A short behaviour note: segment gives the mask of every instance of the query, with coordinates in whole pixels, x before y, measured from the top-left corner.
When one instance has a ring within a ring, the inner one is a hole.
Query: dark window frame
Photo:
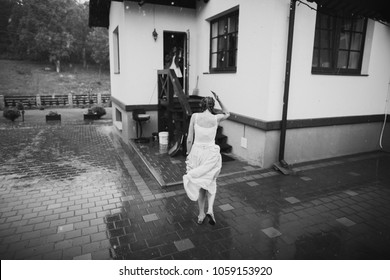
[[[238,35],[239,17],[239,9],[235,9],[215,17],[210,22],[210,38],[209,61],[209,73],[235,73],[237,69]],[[222,24],[224,24],[224,28],[222,28]],[[216,31],[212,29],[216,27]],[[231,63],[233,59],[235,63]],[[233,25],[229,24],[233,23]]]
[[[119,37],[119,26],[118,26],[114,29],[113,34],[113,39],[114,57],[114,74],[120,74],[120,56]]]
[[[312,74],[337,75],[361,75],[362,66],[367,27],[367,20],[368,19],[341,15],[331,15],[325,11],[325,12],[319,11],[317,12],[315,33],[312,61]],[[329,66],[321,66],[321,54],[326,52],[328,50],[329,58]],[[340,39],[342,34],[347,35],[348,46],[343,48],[340,45]],[[337,66],[343,61],[339,57],[339,53],[347,54],[346,57],[346,68]],[[350,67],[351,55],[360,55],[354,67]],[[356,38],[360,37],[360,43],[357,49],[352,47],[353,38]],[[351,20],[352,27],[349,29],[343,29],[343,23],[349,20]],[[356,28],[358,20],[363,20],[363,22],[360,30],[353,30]],[[322,40],[325,38],[320,36],[325,35],[328,34],[328,40]],[[324,28],[324,22],[326,26]]]

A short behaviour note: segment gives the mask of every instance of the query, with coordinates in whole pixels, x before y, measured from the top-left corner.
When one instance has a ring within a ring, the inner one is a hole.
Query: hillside
[[[48,95],[67,94],[71,92],[78,94],[89,93],[89,89],[91,94],[102,93],[110,93],[110,77],[108,71],[103,71],[99,79],[99,72],[97,68],[84,69],[81,65],[63,65],[61,73],[55,72],[55,66],[48,64],[41,64],[28,61],[0,60],[0,95],[37,95],[35,94]]]

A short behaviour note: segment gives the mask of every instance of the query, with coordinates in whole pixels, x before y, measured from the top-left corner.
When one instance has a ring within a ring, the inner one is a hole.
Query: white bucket
[[[168,149],[168,139],[169,133],[167,132],[160,132],[159,135],[159,150],[160,154],[164,154],[167,153]]]
[[[163,132],[159,132],[159,144],[162,145],[168,145],[168,139],[169,133],[164,131]]]

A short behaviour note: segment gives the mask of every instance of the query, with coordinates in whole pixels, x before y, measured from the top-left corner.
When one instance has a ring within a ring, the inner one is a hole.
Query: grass
[[[0,60],[0,95],[34,95],[38,94],[45,95],[56,95],[67,94],[71,92],[75,94],[84,94],[110,93],[110,77],[108,71],[101,72],[100,78],[98,68],[91,68],[85,69],[79,65],[62,65],[62,73],[56,73],[54,65],[38,63],[27,61],[5,60]]]

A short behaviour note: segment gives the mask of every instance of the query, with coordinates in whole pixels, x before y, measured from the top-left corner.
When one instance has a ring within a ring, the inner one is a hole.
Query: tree
[[[3,7],[8,7],[5,13],[6,20],[0,21],[4,25],[3,30],[7,24],[8,37],[12,43],[8,48],[16,57],[32,59],[41,61],[48,60],[59,65],[61,61],[78,62],[82,61],[85,67],[87,61],[92,61],[98,64],[101,68],[108,64],[108,37],[107,30],[103,29],[92,29],[88,27],[89,2],[80,3],[74,0],[0,0],[0,9]],[[12,3],[12,11],[9,10]],[[6,44],[10,44],[8,40]]]
[[[107,29],[103,28],[94,28],[92,32],[89,33],[87,40],[88,45],[91,50],[91,56],[94,61],[99,65],[99,76],[101,73],[101,69],[103,66],[108,64],[109,60],[109,46],[108,33]]]
[[[23,18],[27,15],[27,10],[24,5],[22,1],[15,1],[9,21],[7,29],[11,42],[9,49],[12,53],[20,58],[24,58],[30,55],[28,44],[33,39],[32,35],[35,33],[27,28],[22,28]]]
[[[0,0],[0,54],[4,53],[8,50],[7,49],[10,44],[10,40],[9,35],[7,31],[7,25],[8,27],[10,17],[12,13],[14,2],[11,0]]]
[[[13,42],[18,44],[19,52],[25,54],[30,58],[37,59],[45,58],[52,62],[55,62],[57,66],[57,71],[59,71],[59,65],[61,60],[69,60],[71,55],[74,50],[74,38],[72,34],[73,29],[69,26],[73,19],[72,13],[77,9],[78,3],[72,0],[31,0],[27,1],[19,1],[16,5],[12,20],[14,23],[8,27],[16,32],[17,36]]]
[[[58,33],[45,29],[41,29],[35,37],[35,47],[39,53],[47,53],[49,56],[49,61],[55,63],[57,72],[60,72],[60,62],[65,59],[69,59],[73,49],[72,45],[73,45],[74,40],[73,36],[69,33],[65,31]]]
[[[66,24],[68,27],[69,32],[73,35],[74,39],[74,45],[73,43],[74,51],[72,52],[71,59],[74,61],[83,61],[84,68],[86,67],[87,61],[86,51],[87,47],[87,37],[91,30],[88,25],[89,7],[89,3],[85,2],[84,4],[79,4],[74,6],[71,11]]]

